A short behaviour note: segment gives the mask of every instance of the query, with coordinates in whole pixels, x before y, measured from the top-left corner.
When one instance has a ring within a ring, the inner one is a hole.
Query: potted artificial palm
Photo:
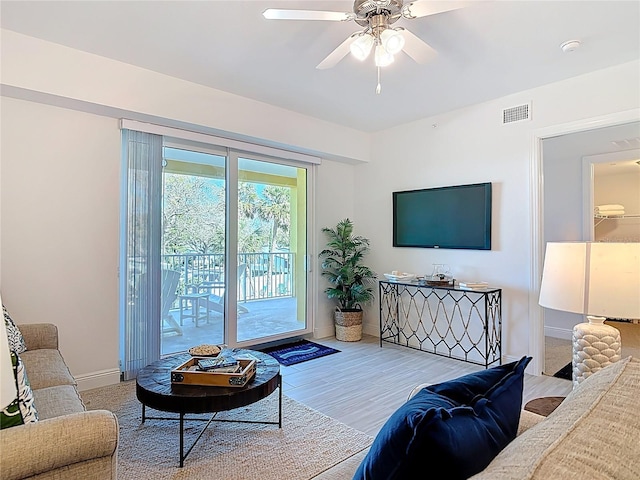
[[[322,276],[326,278],[331,285],[324,290],[328,298],[337,300],[338,304],[334,313],[334,317],[336,329],[336,339],[344,341],[359,341],[362,337],[362,324],[363,312],[362,307],[372,302],[374,298],[374,281],[377,275],[370,268],[362,264],[363,257],[369,250],[369,239],[353,234],[354,229],[353,222],[348,218],[339,222],[335,228],[322,228],[328,239],[325,250],[320,252],[319,257],[322,261]]]

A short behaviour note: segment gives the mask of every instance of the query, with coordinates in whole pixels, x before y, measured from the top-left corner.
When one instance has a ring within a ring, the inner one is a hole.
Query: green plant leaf
[[[320,252],[319,257],[322,261],[322,276],[332,285],[324,290],[328,298],[337,300],[340,308],[349,310],[360,309],[362,305],[367,305],[373,302],[375,280],[378,276],[370,268],[362,264],[364,258],[369,251],[370,245],[369,240],[362,236],[354,235],[354,224],[349,218],[339,221],[335,228],[324,227],[322,231],[327,237],[326,249]]]

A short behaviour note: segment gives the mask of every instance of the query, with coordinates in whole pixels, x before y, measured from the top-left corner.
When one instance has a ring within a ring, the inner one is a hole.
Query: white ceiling
[[[382,69],[382,94],[375,95],[376,71],[371,59],[362,64],[349,55],[332,69],[318,70],[314,67],[353,32],[362,29],[354,22],[300,21],[265,20],[261,14],[266,7],[351,12],[353,1],[276,0],[232,1],[1,1],[0,21],[3,28],[104,56],[364,131],[376,131],[640,58],[640,1],[470,1],[466,8],[417,19],[400,19],[394,26],[403,26],[439,51],[436,59],[421,66],[402,53],[393,65]],[[573,38],[582,41],[581,49],[564,54],[558,45]]]

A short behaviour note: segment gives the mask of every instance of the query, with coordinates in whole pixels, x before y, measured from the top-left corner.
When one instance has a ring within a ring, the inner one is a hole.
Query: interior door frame
[[[599,128],[619,125],[638,121],[640,117],[640,109],[633,109],[567,123],[546,127],[531,132],[530,181],[530,230],[531,234],[529,296],[529,352],[533,358],[528,368],[528,372],[538,376],[543,374],[545,353],[543,308],[538,304],[544,254],[544,233],[543,162],[543,151],[542,144],[545,139],[558,136],[587,131]]]

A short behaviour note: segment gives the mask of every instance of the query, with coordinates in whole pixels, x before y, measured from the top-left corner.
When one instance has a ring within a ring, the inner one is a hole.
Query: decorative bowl
[[[219,355],[222,349],[222,347],[218,345],[204,344],[192,347],[187,352],[193,356],[202,357],[215,357]]]

